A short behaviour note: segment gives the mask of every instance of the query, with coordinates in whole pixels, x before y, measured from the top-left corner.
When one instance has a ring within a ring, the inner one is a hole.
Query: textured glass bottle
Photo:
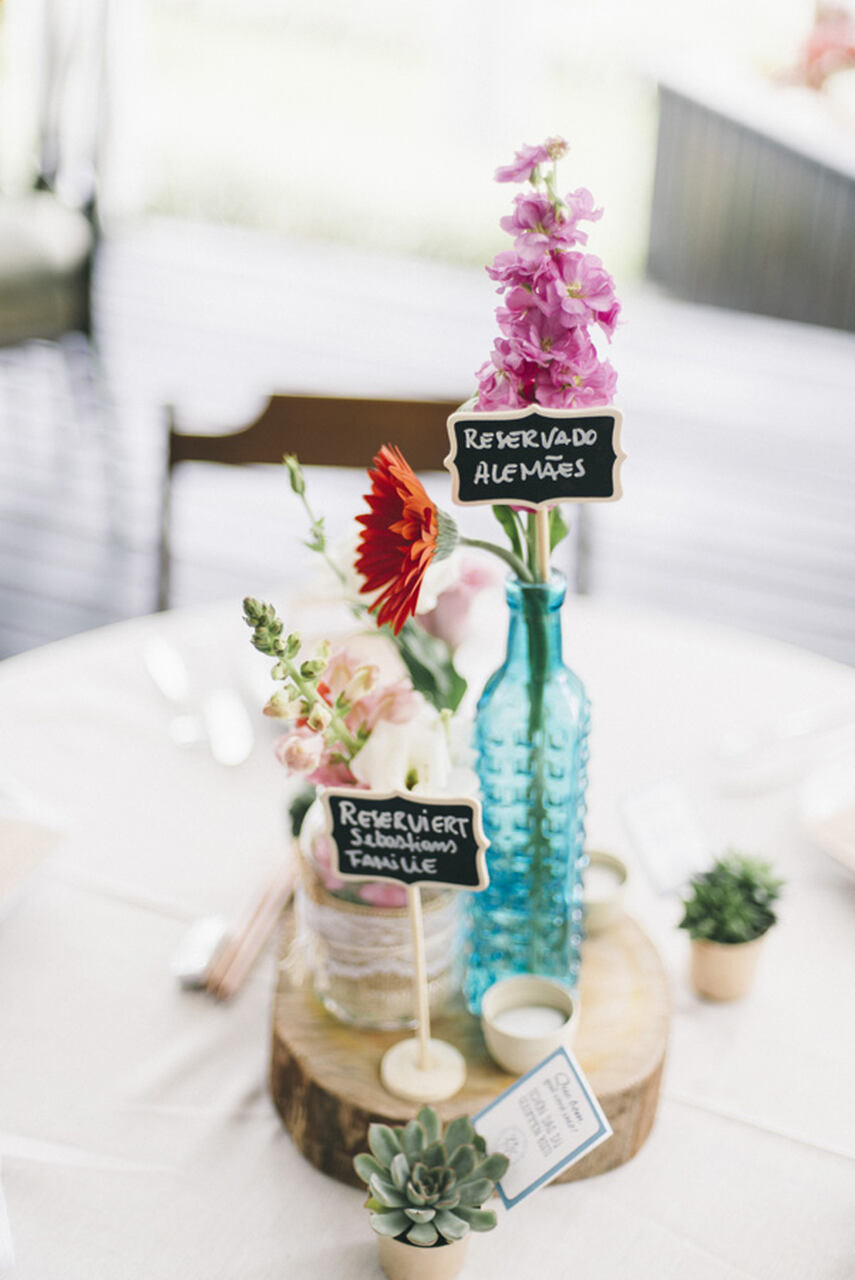
[[[511,615],[505,663],[489,678],[478,704],[475,725],[476,765],[480,780],[490,885],[483,893],[468,894],[465,993],[470,1011],[479,1013],[482,994],[499,978],[525,972],[551,976],[574,988],[577,984],[582,926],[582,883],[589,703],[580,679],[563,664],[560,609],[565,595],[565,580],[555,573],[549,583],[525,584],[512,578],[505,587]]]

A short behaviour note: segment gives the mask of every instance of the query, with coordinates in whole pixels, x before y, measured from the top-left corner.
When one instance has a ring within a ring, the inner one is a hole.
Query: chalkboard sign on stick
[[[328,828],[333,840],[335,871],[344,880],[385,880],[405,885],[413,942],[413,978],[417,1033],[414,1039],[397,1042],[384,1054],[380,1070],[382,1082],[388,1091],[411,1102],[437,1101],[454,1096],[466,1079],[466,1061],[456,1046],[431,1038],[427,979],[420,885],[480,890],[488,886],[485,854],[488,842],[483,834],[480,803],[470,799],[416,797],[410,793],[359,791],[347,788],[330,788],[322,793]]]
[[[452,477],[452,498],[459,505],[516,505],[537,509],[564,502],[609,502],[621,498],[620,463],[626,458],[620,447],[621,412],[612,406],[570,410],[550,409],[532,404],[524,408],[483,412],[461,409],[448,419],[450,451],[444,462]]]
[[[485,853],[488,843],[482,831],[480,802],[469,799],[426,798],[398,792],[383,793],[331,788],[322,793],[328,826],[335,848],[338,874],[342,879],[390,881],[406,885],[418,884],[478,890],[486,888],[488,881]]]

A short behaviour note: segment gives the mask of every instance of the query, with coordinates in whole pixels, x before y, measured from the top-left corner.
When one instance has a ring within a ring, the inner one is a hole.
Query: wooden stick
[[[281,912],[293,892],[296,871],[290,861],[278,872],[224,948],[207,979],[206,989],[220,999],[228,999],[237,992],[257,959]]]
[[[548,582],[551,574],[550,559],[551,555],[549,521],[549,510],[545,508],[536,508],[536,542],[539,577],[541,581]]]
[[[421,1071],[428,1071],[430,1067],[429,1043],[430,1037],[430,1020],[421,899],[419,885],[407,885],[407,897],[411,926],[414,956],[414,992],[417,1015],[417,1035],[419,1043],[419,1063]]]

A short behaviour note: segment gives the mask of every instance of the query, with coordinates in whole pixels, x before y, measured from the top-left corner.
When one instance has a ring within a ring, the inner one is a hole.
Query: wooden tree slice
[[[271,1086],[274,1102],[299,1150],[314,1166],[344,1182],[361,1186],[352,1169],[352,1156],[367,1147],[367,1126],[374,1121],[403,1125],[418,1109],[390,1095],[380,1083],[379,1064],[385,1051],[408,1032],[366,1032],[347,1027],[328,1014],[314,996],[309,978],[293,960],[294,921],[291,909],[284,917],[280,972],[274,1005]],[[573,1049],[614,1131],[614,1135],[575,1164],[557,1181],[569,1181],[591,1176],[624,1164],[640,1149],[651,1129],[656,1110],[668,1036],[670,1004],[666,978],[657,950],[634,921],[624,915],[614,926],[584,943],[580,996],[581,1018]],[[488,1057],[478,1019],[470,1015],[461,1002],[432,1020],[432,1035],[456,1046],[465,1056],[469,1073],[462,1092],[435,1107],[445,1121],[462,1113],[476,1113],[514,1081]]]

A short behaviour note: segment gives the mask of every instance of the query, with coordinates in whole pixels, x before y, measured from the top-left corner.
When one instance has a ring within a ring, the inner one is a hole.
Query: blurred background
[[[498,226],[513,193],[491,179],[519,146],[562,133],[572,148],[560,171],[567,189],[587,185],[607,211],[589,241],[616,278],[625,311],[612,351],[626,423],[623,501],[575,511],[567,567],[581,592],[752,629],[855,663],[855,10],[806,0],[603,0],[595,6],[571,0],[441,0],[403,5],[376,0],[0,0],[0,656],[155,608],[167,404],[187,423],[216,430],[248,422],[273,390],[466,399],[493,341],[495,292],[483,269],[506,239]],[[187,465],[174,484],[174,604],[267,593],[304,570],[295,546],[303,528],[282,474]],[[362,478],[321,476],[317,505],[348,514],[356,509]]]

